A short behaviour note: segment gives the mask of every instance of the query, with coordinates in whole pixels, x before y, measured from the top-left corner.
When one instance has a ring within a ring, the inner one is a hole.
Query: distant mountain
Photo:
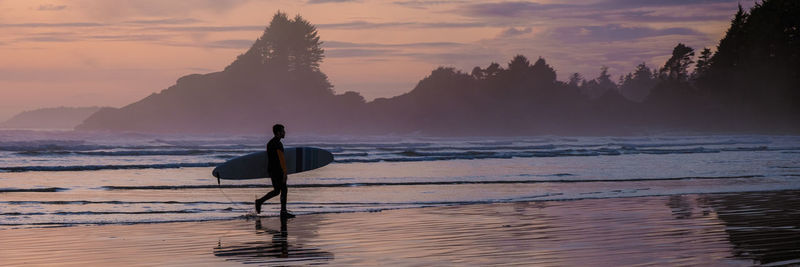
[[[59,107],[55,108],[45,108],[22,112],[16,115],[7,121],[0,123],[0,128],[14,128],[37,129],[72,129],[101,108],[99,107]]]

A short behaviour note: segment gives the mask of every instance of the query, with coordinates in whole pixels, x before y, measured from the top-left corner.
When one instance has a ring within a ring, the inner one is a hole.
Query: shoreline
[[[63,265],[67,266],[112,264],[128,266],[147,265],[172,266],[176,265],[229,266],[244,264],[281,265],[335,264],[340,265],[493,265],[501,264],[528,265],[597,265],[602,266],[651,264],[668,265],[708,265],[799,264],[800,257],[800,190],[735,193],[699,194],[618,198],[478,204],[390,210],[378,212],[337,213],[300,215],[284,224],[276,217],[194,222],[149,223],[125,225],[91,225],[0,230],[0,236],[4,242],[0,255],[4,265]]]
[[[382,208],[371,211],[358,210],[354,211],[319,212],[303,213],[296,213],[294,214],[305,216],[314,216],[344,214],[361,213],[369,214],[399,210],[456,207],[479,205],[506,204],[521,203],[552,202],[565,202],[593,200],[631,199],[642,198],[665,197],[692,195],[705,195],[709,196],[739,194],[779,193],[796,192],[800,195],[800,189],[790,189],[778,190],[764,189],[762,190],[728,192],[698,192],[649,195],[615,196],[616,197],[593,197],[589,196],[577,198],[561,199],[517,200],[499,201],[491,200],[472,202],[465,201],[445,202],[427,203],[417,207]],[[258,215],[254,215],[254,209],[247,213],[236,216],[238,217],[210,219],[194,219],[171,221],[116,222],[100,223],[69,223],[61,224],[57,223],[27,224],[6,224],[0,225],[0,231],[7,230],[18,230],[48,228],[95,227],[103,226],[124,225],[185,223],[193,223],[216,222],[262,219],[277,219],[280,214],[266,210]],[[252,206],[252,202],[230,202],[230,204],[238,206]],[[273,205],[277,207],[277,203],[265,203],[265,206]],[[250,185],[246,185],[240,188],[250,188]],[[46,189],[40,192],[53,192]],[[239,188],[236,184],[230,188]],[[534,182],[537,183],[547,183],[545,182]],[[8,191],[13,193],[18,191]],[[291,201],[288,206],[291,207]]]

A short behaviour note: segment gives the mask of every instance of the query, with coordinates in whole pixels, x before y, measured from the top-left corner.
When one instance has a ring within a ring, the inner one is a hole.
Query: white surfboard
[[[267,155],[266,151],[261,151],[233,158],[218,166],[211,173],[219,179],[229,179],[233,180],[265,178],[269,177],[267,166]],[[332,153],[322,149],[311,147],[292,147],[284,149],[288,174],[296,173],[316,169],[324,166],[330,163],[334,160]]]

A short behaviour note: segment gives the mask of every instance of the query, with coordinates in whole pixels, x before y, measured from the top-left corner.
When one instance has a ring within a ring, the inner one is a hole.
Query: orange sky
[[[394,96],[411,90],[415,84],[437,66],[451,66],[468,72],[475,66],[487,67],[493,60],[504,66],[515,54],[523,54],[533,61],[540,56],[558,71],[558,80],[565,80],[570,73],[578,72],[589,78],[596,77],[602,65],[607,65],[615,76],[629,72],[639,63],[645,62],[652,67],[663,64],[677,43],[682,42],[698,50],[705,46],[713,48],[723,35],[736,8],[737,1],[723,0],[636,1],[628,0],[519,1],[353,0],[267,1],[243,0],[136,0],[74,0],[68,1],[0,0],[0,122],[22,111],[45,107],[70,106],[123,106],[171,86],[182,75],[219,71],[247,49],[262,31],[277,10],[299,15],[317,25],[326,50],[326,58],[321,68],[330,78],[336,92],[357,91],[369,99]]]

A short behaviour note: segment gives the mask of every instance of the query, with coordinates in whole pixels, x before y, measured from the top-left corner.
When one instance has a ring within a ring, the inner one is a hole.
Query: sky
[[[631,72],[640,62],[652,67],[661,66],[669,57],[674,46],[681,42],[700,51],[704,47],[714,48],[727,29],[739,2],[735,0],[571,0],[554,1],[388,0],[384,1],[350,0],[259,1],[255,0],[64,0],[0,0],[0,122],[22,111],[48,107],[124,106],[167,88],[183,75],[220,71],[251,46],[277,11],[300,16],[317,26],[326,56],[321,66],[334,86],[334,92],[357,91],[368,100],[399,95],[412,90],[418,81],[440,66],[454,67],[468,73],[476,66],[486,67],[494,61],[504,66],[517,54],[525,55],[532,62],[541,56],[557,71],[558,79],[563,81],[575,71],[590,79],[598,75],[602,66],[607,66],[614,77]]]

